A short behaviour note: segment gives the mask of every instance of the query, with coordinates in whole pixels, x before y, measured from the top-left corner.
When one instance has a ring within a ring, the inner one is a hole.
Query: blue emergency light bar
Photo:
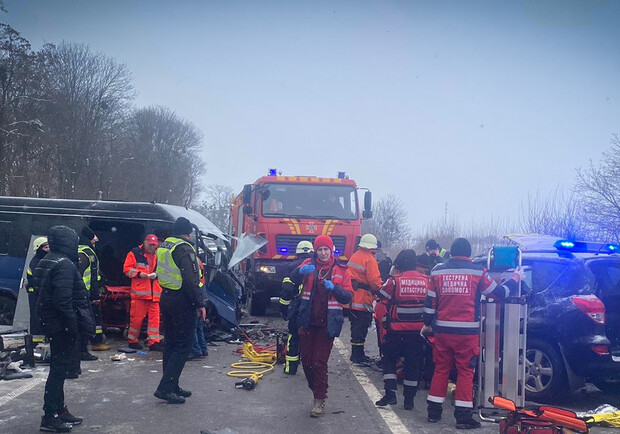
[[[339,171],[338,174],[338,179],[345,179],[346,175],[346,172],[342,171]]]
[[[269,169],[268,172],[268,176],[277,176],[277,169]]]
[[[284,247],[283,247],[279,249],[280,253],[284,254],[288,253],[288,248]]]
[[[555,242],[554,247],[558,250],[567,251],[575,253],[586,253],[588,252],[614,254],[612,253],[620,253],[620,245],[612,243],[589,242],[565,240],[559,240]]]

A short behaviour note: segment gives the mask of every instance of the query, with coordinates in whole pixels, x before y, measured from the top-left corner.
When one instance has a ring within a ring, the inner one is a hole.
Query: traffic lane
[[[73,432],[94,431],[105,433],[164,433],[179,432],[198,433],[202,430],[218,431],[227,428],[237,433],[282,432],[302,433],[311,430],[322,433],[338,433],[355,431],[361,433],[386,433],[390,432],[362,391],[338,352],[334,352],[330,361],[330,386],[325,417],[314,420],[309,416],[313,401],[312,394],[307,386],[301,368],[296,376],[284,375],[281,365],[277,365],[274,372],[267,374],[253,391],[235,389],[234,383],[239,380],[225,376],[231,364],[240,358],[232,352],[239,346],[222,343],[215,347],[210,347],[210,354],[207,358],[188,362],[181,378],[181,386],[192,391],[193,395],[182,405],[171,405],[152,397],[161,375],[161,353],[130,354],[124,362],[113,362],[104,357],[115,352],[97,353],[102,360],[82,363],[83,374],[80,379],[66,381],[66,401],[72,413],[85,417],[83,425],[74,428]],[[10,433],[36,432],[40,422],[44,382],[48,372],[47,367],[34,373],[39,382],[36,386],[0,407],[0,431]],[[0,395],[19,388],[21,380],[1,383]],[[126,345],[121,341],[110,340],[114,348]]]

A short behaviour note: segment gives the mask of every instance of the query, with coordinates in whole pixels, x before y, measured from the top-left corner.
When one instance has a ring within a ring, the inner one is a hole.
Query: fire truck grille
[[[313,242],[316,236],[294,235],[276,235],[276,239],[277,253],[280,255],[295,255],[296,247],[298,243],[305,240]],[[334,243],[336,255],[344,255],[346,244],[346,236],[331,236]]]

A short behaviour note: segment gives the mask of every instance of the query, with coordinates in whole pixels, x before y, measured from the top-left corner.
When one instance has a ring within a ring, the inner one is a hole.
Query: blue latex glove
[[[300,268],[299,272],[304,275],[310,274],[314,272],[316,269],[316,267],[312,264],[307,264]]]
[[[323,284],[327,290],[332,291],[334,290],[334,285],[331,280],[324,280]]]

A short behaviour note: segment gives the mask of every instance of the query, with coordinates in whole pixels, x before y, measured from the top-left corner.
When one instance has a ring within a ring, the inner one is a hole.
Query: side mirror
[[[243,203],[246,204],[250,204],[251,202],[252,187],[250,184],[246,184],[243,188]]]
[[[217,267],[221,266],[222,260],[222,253],[223,252],[219,251],[215,253],[214,258],[214,265]]]
[[[372,210],[371,212],[372,206],[372,194],[370,191],[366,191],[364,197],[364,211],[366,212],[370,212],[370,217],[368,217],[369,219],[372,215]]]
[[[247,215],[251,215],[253,211],[253,209],[251,205],[247,204],[248,205],[244,205],[243,210],[244,214]]]
[[[363,220],[364,219],[371,219],[373,215],[372,211],[368,210],[364,210],[362,213]]]

